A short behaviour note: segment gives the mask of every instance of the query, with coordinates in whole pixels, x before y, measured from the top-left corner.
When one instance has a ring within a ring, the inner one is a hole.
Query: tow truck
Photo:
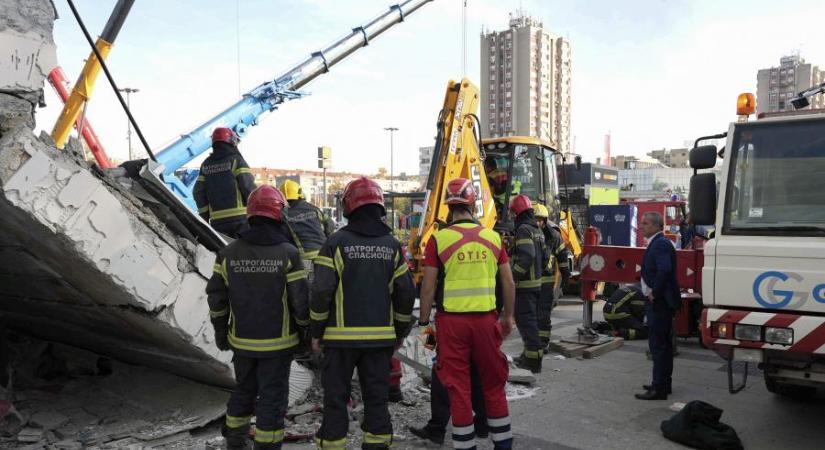
[[[742,94],[738,100],[739,121],[731,124],[727,133],[727,144],[721,152],[711,145],[694,148],[690,155],[691,166],[696,169],[712,167],[720,156],[724,161],[718,186],[711,174],[696,174],[691,180],[690,206],[692,219],[699,225],[716,225],[717,235],[705,247],[705,263],[702,269],[702,289],[705,308],[702,315],[702,340],[728,362],[729,389],[734,394],[746,386],[748,365],[755,364],[762,369],[767,390],[782,395],[807,395],[825,383],[825,190],[821,179],[825,164],[825,111],[796,111],[784,116],[765,117],[755,121],[746,120],[756,111],[753,94]],[[797,108],[806,106],[808,97],[825,92],[825,83],[796,95],[792,102]],[[738,382],[734,382],[733,364],[736,360],[743,362],[745,368]]]

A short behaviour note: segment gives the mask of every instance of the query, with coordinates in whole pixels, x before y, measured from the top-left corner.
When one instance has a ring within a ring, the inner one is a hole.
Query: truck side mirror
[[[576,155],[574,159],[575,165],[575,167],[577,171],[581,170],[582,164],[582,159],[580,155]]]
[[[717,148],[713,145],[695,147],[690,150],[689,159],[690,167],[694,169],[709,169],[715,167],[717,156]]]
[[[689,205],[692,222],[696,225],[714,225],[716,208],[716,183],[715,174],[711,173],[692,175],[690,182]],[[691,151],[691,162],[693,162],[693,154]]]

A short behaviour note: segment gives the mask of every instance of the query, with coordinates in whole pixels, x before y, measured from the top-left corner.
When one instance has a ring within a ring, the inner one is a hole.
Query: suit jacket
[[[671,242],[663,234],[659,234],[650,241],[645,252],[641,268],[641,276],[645,283],[653,292],[654,301],[666,301],[672,310],[677,310],[681,308],[680,291],[676,271],[676,251]]]

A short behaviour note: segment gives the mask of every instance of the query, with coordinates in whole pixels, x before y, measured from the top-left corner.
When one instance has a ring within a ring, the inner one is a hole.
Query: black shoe
[[[635,394],[635,398],[642,400],[667,400],[668,393],[661,391],[652,390],[648,390],[644,393],[640,394]]]
[[[444,443],[445,432],[439,432],[432,429],[428,424],[423,427],[417,427],[409,426],[408,428],[411,434],[419,438],[424,440],[428,440],[432,442],[440,445]]]
[[[646,384],[642,386],[644,390],[649,391],[654,389],[652,385],[650,384]],[[668,387],[665,389],[664,390],[666,394],[672,394],[672,387]]]

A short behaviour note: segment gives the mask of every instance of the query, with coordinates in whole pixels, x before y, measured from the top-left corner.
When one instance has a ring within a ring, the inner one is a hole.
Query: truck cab
[[[825,382],[825,181],[825,113],[770,118],[732,123],[727,131],[727,144],[720,153],[714,146],[695,147],[691,153],[691,165],[696,169],[709,168],[716,164],[717,152],[723,159],[719,180],[711,173],[694,175],[691,181],[691,217],[696,225],[716,225],[716,237],[705,244],[702,274],[702,293],[705,309],[702,316],[702,337],[704,342],[728,361],[730,390],[733,394],[745,387],[747,369],[740,384],[734,386],[732,361],[756,364],[763,369],[767,390],[782,394],[807,393]]]

